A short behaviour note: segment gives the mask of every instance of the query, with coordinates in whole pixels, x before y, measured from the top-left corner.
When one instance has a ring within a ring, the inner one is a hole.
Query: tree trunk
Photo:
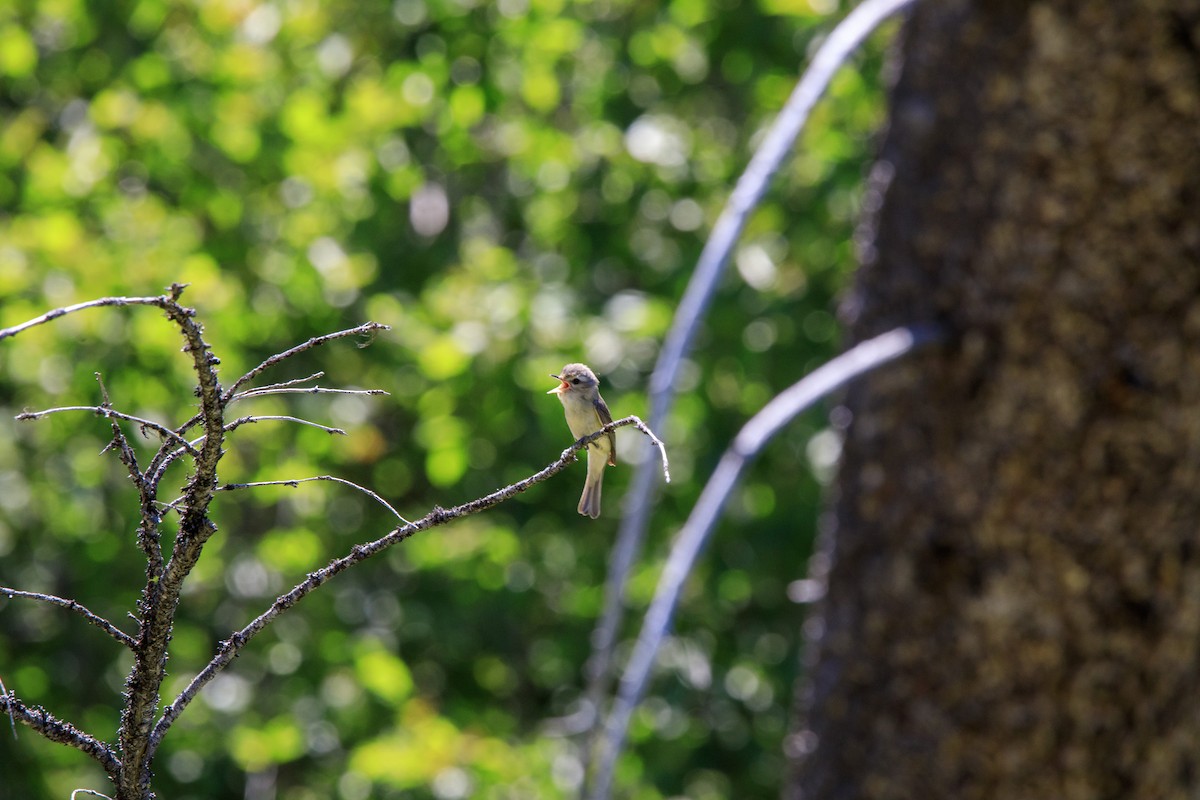
[[[1200,796],[1200,3],[1176,0],[1044,2],[941,0],[919,3],[905,27],[888,133],[869,187],[861,273],[844,309],[852,341],[864,339],[901,323],[937,321],[949,332],[949,344],[869,377],[851,392],[843,462],[831,504],[836,522],[813,565],[827,590],[810,623],[809,665],[798,727],[787,743],[796,768],[785,795],[806,798],[1152,798]]]

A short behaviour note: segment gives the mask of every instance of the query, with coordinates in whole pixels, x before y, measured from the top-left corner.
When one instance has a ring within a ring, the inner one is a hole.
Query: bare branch
[[[239,418],[225,426],[226,433],[244,425],[266,420],[290,421],[318,428],[332,435],[346,435],[346,431],[292,416],[278,415],[258,415]],[[147,468],[147,473],[150,477],[149,482],[155,486],[160,481],[168,466],[183,454],[182,448],[171,452],[161,452],[154,457]],[[298,393],[343,393],[369,395],[386,395],[387,392],[380,390],[337,390],[312,387],[314,388],[294,390]],[[282,392],[270,387],[265,387],[260,390],[250,390],[232,397],[230,402],[249,397]],[[195,424],[198,417],[181,426],[180,430],[185,430]],[[182,498],[178,498],[166,507],[174,508],[180,505]],[[199,437],[190,443],[194,447],[203,441],[205,437]]]
[[[398,513],[393,506],[373,491],[351,481],[333,476],[324,475],[297,479],[254,482],[234,484],[226,484],[218,487],[218,491],[230,491],[238,489],[277,485],[295,488],[302,483],[317,481],[330,481],[349,486],[369,496],[385,507],[399,520],[406,525],[411,522]]]
[[[265,389],[274,388],[283,388],[297,386],[317,380],[325,376],[325,371],[319,371],[303,378],[298,378],[267,385],[259,388]]]
[[[135,305],[146,305],[162,307],[165,301],[164,297],[108,297],[76,304],[51,310],[40,316],[21,324],[0,330],[0,341],[42,324],[46,323],[75,312],[91,308],[106,307],[117,307]]]
[[[10,726],[12,730],[14,740],[18,739],[16,730],[15,713],[10,705],[7,709]],[[0,698],[7,696],[8,692],[6,687],[2,679],[0,679]]]
[[[865,0],[847,15],[823,42],[737,182],[707,240],[676,311],[649,382],[650,426],[662,430],[673,404],[679,372],[726,267],[729,257],[749,218],[808,121],[812,109],[850,54],[887,18],[914,0]],[[601,618],[592,636],[593,652],[588,662],[588,702],[598,715],[622,614],[625,586],[644,541],[656,486],[654,472],[647,463],[637,466],[627,491],[622,519],[612,552]],[[584,748],[585,772],[591,748]]]
[[[136,454],[116,419],[109,418],[114,437],[102,452],[115,446],[120,461],[126,465],[129,474],[139,493],[141,511],[137,534],[138,545],[147,557],[147,573],[151,576],[160,575],[162,566],[161,539],[159,529],[161,518],[155,508],[157,484],[147,482],[145,473],[140,469]],[[103,408],[112,410],[111,399],[101,374],[97,371],[94,375],[101,392]],[[159,454],[165,449],[165,443],[160,445]]]
[[[916,347],[941,340],[941,332],[935,328],[899,328],[861,343],[817,369],[772,399],[744,426],[723,455],[674,542],[630,660],[621,679],[619,695],[606,723],[592,799],[605,800],[610,795],[612,775],[634,710],[640,700],[662,640],[666,632],[685,581],[744,469],[779,431],[796,416],[848,382],[913,351]]]
[[[146,498],[148,488],[137,461],[136,454],[116,419],[109,419],[113,435],[112,440],[102,449],[101,454],[113,448],[117,451],[119,460],[125,465],[134,484],[137,488],[141,497]],[[96,371],[95,375],[102,397],[102,408],[111,409],[111,400],[100,373]]]
[[[442,525],[461,517],[478,513],[501,503],[550,478],[578,459],[578,452],[596,439],[620,427],[633,425],[648,435],[663,454],[664,471],[666,467],[665,446],[637,416],[629,416],[608,424],[594,434],[580,439],[565,450],[558,459],[535,474],[485,496],[449,509],[436,507],[421,519],[404,524],[375,541],[354,546],[348,554],[333,561],[324,568],[308,574],[306,579],[275,600],[271,607],[219,645],[217,652],[213,658],[163,712],[155,726],[151,739],[151,751],[156,748],[169,728],[200,690],[233,660],[249,641],[283,613],[311,592],[341,572],[423,530]]]
[[[158,486],[162,479],[167,468],[176,460],[185,454],[185,449],[181,447],[173,450],[160,449],[151,460],[146,468],[147,482],[152,486]],[[203,436],[194,441],[199,442],[203,441]]]
[[[316,347],[337,339],[363,335],[373,335],[379,331],[390,330],[390,326],[373,322],[369,322],[357,327],[312,338],[301,344],[270,357],[238,379],[224,394],[223,401],[227,404],[236,393],[238,389],[266,370],[289,358]]]
[[[563,452],[562,457],[566,458],[570,454],[613,431],[617,428],[632,425],[648,437],[653,445],[659,450],[663,473],[665,482],[670,483],[669,463],[665,445],[639,417],[632,415],[607,424],[595,432],[579,439],[574,445]]]
[[[122,764],[108,745],[68,723],[55,717],[40,706],[29,707],[10,692],[6,690],[0,694],[0,706],[10,715],[51,741],[73,747],[95,759],[114,782]]]
[[[74,411],[90,412],[96,415],[110,419],[119,419],[134,423],[143,429],[149,429],[182,446],[192,455],[199,455],[198,451],[186,440],[174,431],[159,423],[143,418],[117,411],[106,405],[99,406],[70,406],[47,409],[40,411],[27,411],[16,415],[15,419],[22,421],[29,420],[37,420],[52,414]]]
[[[292,394],[335,394],[377,396],[386,396],[390,393],[380,389],[345,389],[320,387],[298,388],[287,388],[280,386],[268,386],[239,393],[233,396],[230,401],[231,403],[240,400],[269,395]]]
[[[241,417],[226,425],[224,429],[226,433],[230,432],[243,425],[256,423],[262,421],[272,420],[277,421],[288,421],[310,426],[320,429],[332,435],[347,435],[344,430],[327,426],[298,417],[283,415],[262,415]]]
[[[132,649],[135,643],[132,637],[122,631],[109,621],[95,614],[75,600],[62,598],[52,595],[35,592],[25,591],[0,586],[0,594],[9,598],[24,598],[37,600],[64,608],[79,614],[91,624],[101,629],[122,644]]]
[[[347,435],[345,430],[328,426],[301,418],[285,415],[253,415],[239,418],[229,423],[224,426],[224,433],[228,433],[246,424],[252,424],[268,420],[293,422],[317,428],[331,435]],[[152,476],[151,481],[156,484],[171,462],[183,454],[182,448],[172,452],[166,453],[160,452],[151,463],[147,470]],[[201,436],[189,443],[193,448],[203,442],[206,437]],[[179,506],[181,498],[167,505],[169,509]],[[230,401],[238,399],[234,397]]]

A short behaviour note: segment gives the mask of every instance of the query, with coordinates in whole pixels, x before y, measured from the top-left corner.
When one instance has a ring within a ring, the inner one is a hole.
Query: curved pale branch
[[[852,10],[821,45],[743,172],[706,242],[672,322],[649,383],[650,397],[650,426],[662,430],[672,405],[679,372],[728,262],[729,257],[750,216],[809,119],[809,114],[847,58],[883,21],[915,0],[866,0]],[[639,464],[627,489],[622,520],[611,556],[602,615],[592,638],[594,652],[588,663],[588,701],[597,721],[623,607],[624,587],[643,543],[656,486],[654,470]]]
[[[817,369],[775,397],[746,424],[723,455],[673,545],[633,652],[620,683],[619,695],[606,722],[592,799],[604,800],[610,796],[612,775],[634,710],[642,695],[657,653],[668,627],[684,583],[744,469],[785,425],[819,400],[854,379],[911,352],[918,346],[938,340],[940,334],[934,328],[898,328],[861,343]]]

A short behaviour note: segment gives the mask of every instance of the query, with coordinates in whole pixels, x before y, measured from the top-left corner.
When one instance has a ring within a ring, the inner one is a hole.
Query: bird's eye
[[[573,385],[578,385],[580,384],[580,380],[579,378],[575,378],[571,381]]]

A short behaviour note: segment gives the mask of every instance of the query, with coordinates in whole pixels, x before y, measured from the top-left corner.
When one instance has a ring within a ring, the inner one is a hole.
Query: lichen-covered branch
[[[121,766],[118,758],[108,745],[53,715],[40,706],[28,706],[9,691],[2,691],[0,695],[0,712],[29,727],[50,741],[67,745],[81,751],[96,760],[109,776],[115,780]]]
[[[279,383],[237,394],[237,390],[271,367],[323,343],[350,336],[369,335],[388,327],[371,323],[311,340],[271,357],[237,380],[227,392],[222,387],[216,370],[220,362],[205,339],[203,327],[195,318],[195,312],[178,301],[185,287],[174,283],[164,295],[148,297],[109,297],[55,309],[19,325],[0,330],[0,340],[81,310],[106,307],[151,306],[161,309],[183,336],[183,352],[190,356],[197,383],[195,393],[199,400],[199,413],[177,428],[115,410],[101,381],[103,403],[98,406],[70,406],[23,413],[17,419],[32,420],[67,411],[86,411],[106,418],[112,423],[113,437],[107,449],[114,448],[139,491],[140,513],[137,540],[147,558],[146,581],[138,607],[139,630],[133,637],[74,601],[40,593],[0,588],[7,595],[41,600],[76,612],[133,651],[135,661],[125,683],[125,703],[118,732],[120,760],[109,751],[106,768],[115,781],[117,798],[150,798],[150,739],[167,664],[167,648],[183,584],[215,529],[208,511],[217,488],[217,467],[222,455],[225,436],[242,425],[269,419],[312,425],[332,434],[343,431],[301,418],[281,415],[249,415],[226,424],[225,407],[234,400],[269,394],[343,392],[373,394],[378,390],[296,389],[297,385],[320,376]],[[163,558],[159,528],[163,511],[157,499],[158,486],[168,465],[184,455],[190,457],[192,469],[180,499],[174,506],[182,518],[169,558]],[[38,711],[30,711],[13,699],[8,706],[15,715],[56,740],[79,742],[86,736]],[[161,435],[162,443],[144,471],[118,422],[128,422]],[[184,434],[198,426],[200,435],[191,443]]]
[[[193,471],[183,490],[186,501],[171,557],[158,573],[149,570],[139,606],[141,623],[134,654],[134,664],[125,683],[126,700],[118,736],[122,754],[122,764],[117,783],[117,798],[150,797],[149,736],[158,707],[161,684],[165,676],[168,644],[183,582],[199,558],[204,544],[216,529],[207,512],[215,489],[217,466],[221,457],[224,432],[224,412],[220,384],[216,369],[219,361],[203,337],[203,327],[194,319],[195,311],[179,304],[178,299],[184,287],[174,283],[169,295],[161,297],[159,305],[179,328],[184,339],[184,352],[190,354],[198,381],[197,394],[200,400],[202,427],[206,435],[193,459]]]
[[[67,609],[83,617],[86,621],[105,632],[117,641],[126,647],[133,648],[135,644],[134,639],[108,620],[92,612],[81,604],[74,600],[43,593],[19,590],[8,587],[0,587],[0,596],[11,598],[23,598],[36,600]]]

